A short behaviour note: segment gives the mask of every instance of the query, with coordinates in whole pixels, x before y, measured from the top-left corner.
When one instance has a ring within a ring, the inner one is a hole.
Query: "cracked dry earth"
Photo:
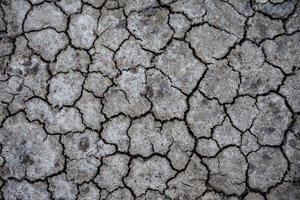
[[[0,199],[11,200],[44,200],[48,199],[67,200],[134,200],[238,200],[300,200],[300,0],[107,0],[0,0]]]

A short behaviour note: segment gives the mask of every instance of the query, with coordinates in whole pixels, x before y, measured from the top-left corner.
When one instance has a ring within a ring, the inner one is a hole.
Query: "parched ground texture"
[[[300,0],[294,0],[0,0],[0,199],[9,200],[99,200],[195,200],[300,200]]]

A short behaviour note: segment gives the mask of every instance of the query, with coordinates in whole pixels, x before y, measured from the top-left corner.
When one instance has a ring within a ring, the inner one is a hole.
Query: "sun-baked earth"
[[[300,200],[300,0],[0,0],[0,199],[8,200],[171,200]]]

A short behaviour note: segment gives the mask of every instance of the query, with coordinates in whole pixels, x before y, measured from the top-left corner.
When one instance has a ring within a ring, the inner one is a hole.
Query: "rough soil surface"
[[[300,200],[300,0],[0,0],[0,199],[13,200],[176,200]]]

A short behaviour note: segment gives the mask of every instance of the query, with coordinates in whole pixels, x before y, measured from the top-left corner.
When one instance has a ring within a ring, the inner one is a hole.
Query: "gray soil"
[[[0,0],[0,199],[9,200],[134,200],[300,200],[300,0]]]

